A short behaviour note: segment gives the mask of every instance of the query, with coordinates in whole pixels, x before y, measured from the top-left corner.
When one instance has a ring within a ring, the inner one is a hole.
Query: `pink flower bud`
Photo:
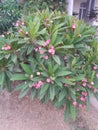
[[[2,47],[2,50],[5,50],[5,47]]]
[[[73,104],[76,108],[77,105],[77,102],[75,101],[74,100]]]
[[[49,79],[48,77],[46,80],[47,83],[50,83],[51,81],[50,77]]]
[[[96,75],[97,79],[98,77],[98,72]]]
[[[24,25],[25,24],[24,21],[20,24]]]
[[[38,48],[34,48],[35,52],[38,52]]]
[[[87,78],[85,78],[81,81],[83,82],[87,82]]]
[[[76,29],[76,25],[74,23],[71,27],[73,30]]]
[[[51,41],[49,38],[44,44],[44,46],[47,46]]]
[[[94,89],[93,92],[96,93],[97,91],[97,89]]]
[[[17,28],[19,25],[19,23],[17,21],[15,25]]]
[[[33,78],[33,74],[31,74],[30,77],[31,80]]]
[[[9,46],[8,45],[7,50],[10,50],[11,48],[11,46]]]
[[[81,84],[83,85],[81,86],[86,87],[87,84],[85,82]]]
[[[38,81],[38,84],[42,86],[44,84],[43,81]]]
[[[7,47],[4,47],[4,50],[8,50]]]
[[[45,21],[48,22],[49,20],[49,18],[46,18]]]
[[[41,75],[41,73],[39,72],[37,72],[37,75]]]
[[[27,32],[24,34],[28,35],[30,33]]]
[[[49,58],[47,54],[45,57],[44,55],[44,59],[48,60],[47,59]]]
[[[94,66],[93,69],[96,70],[97,70],[97,66]]]
[[[4,37],[3,33],[2,35],[0,35],[2,37]]]
[[[82,92],[82,95],[86,97],[87,96],[87,92]]]
[[[44,51],[43,50],[39,50],[39,51],[42,56],[44,53]]]
[[[53,46],[50,46],[50,49],[47,51],[52,55],[56,54],[55,53],[55,50]]]
[[[94,85],[94,82],[89,83],[92,85]]]
[[[87,100],[83,97],[81,97],[80,100],[84,102]]]
[[[11,33],[9,31],[5,33],[8,35]]]

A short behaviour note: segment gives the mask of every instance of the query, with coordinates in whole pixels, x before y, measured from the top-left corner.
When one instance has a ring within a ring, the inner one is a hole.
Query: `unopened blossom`
[[[6,43],[2,48],[2,50],[10,50],[11,48],[11,46],[10,45]]]
[[[24,34],[28,35],[30,33],[27,32]]]
[[[48,77],[46,80],[47,83],[50,83],[51,81],[50,77],[49,79]]]
[[[77,106],[77,102],[75,100],[72,104],[76,107]]]
[[[44,84],[43,81],[38,81],[37,83],[33,84],[33,88],[34,86],[37,90],[38,89]]]
[[[97,91],[96,87],[93,91],[95,94]]]
[[[87,100],[83,97],[81,97],[80,100],[84,102]]]
[[[44,59],[48,60],[47,59],[49,58],[47,54],[45,57],[44,55]]]
[[[98,77],[98,72],[96,75],[97,79]]]
[[[94,85],[94,82],[89,83],[92,85]]]
[[[25,24],[24,21],[20,24],[24,25]]]
[[[74,24],[73,23],[71,27],[73,31],[76,29],[76,25]]]
[[[38,84],[43,85],[44,84],[43,81],[38,81]]]
[[[11,33],[9,31],[5,33],[8,35]]]
[[[4,37],[3,33],[2,35],[0,35],[2,37]]]
[[[40,49],[38,50],[42,49],[42,46],[37,47]]]
[[[46,18],[45,21],[48,22],[49,20],[49,18]]]
[[[69,76],[65,76],[66,79],[69,79]]]
[[[49,38],[46,42],[45,40],[44,46],[47,46],[51,41]]]
[[[47,51],[52,55],[56,54],[55,53],[55,50],[53,46],[50,46],[50,49]]]
[[[31,74],[30,77],[31,80],[33,78],[33,74]]]
[[[92,85],[88,85],[88,88],[93,88],[93,86]]]
[[[94,66],[93,69],[96,70],[97,70],[97,66]]]
[[[64,87],[67,87],[68,85],[69,84],[64,84]]]
[[[87,82],[87,78],[85,78],[81,81],[83,82]]]
[[[43,50],[39,50],[39,51],[42,56],[44,53],[44,51]]]
[[[82,95],[86,97],[87,96],[87,92],[82,92]]]
[[[16,22],[15,26],[18,27],[19,26],[19,22]]]
[[[23,32],[23,29],[21,29],[18,31],[19,33]]]
[[[81,86],[86,87],[87,84],[85,82],[81,84],[83,85]]]
[[[37,75],[41,75],[41,73],[39,72],[37,72]]]
[[[34,48],[34,51],[37,52],[38,52],[38,48]]]

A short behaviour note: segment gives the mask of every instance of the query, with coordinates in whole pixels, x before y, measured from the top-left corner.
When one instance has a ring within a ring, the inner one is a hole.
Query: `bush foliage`
[[[18,6],[15,0],[3,0],[0,4],[0,34],[3,33],[3,32],[9,30],[7,29],[13,26],[13,22],[15,22],[18,18],[20,14]]]
[[[38,11],[37,13],[33,13],[27,16],[23,16],[22,19],[18,20],[15,25],[17,31],[13,33],[14,32],[10,32],[0,36],[0,87],[1,91],[6,86],[11,91],[11,82],[19,81],[19,84],[15,86],[15,91],[20,91],[19,98],[23,98],[25,95],[29,94],[31,99],[37,98],[43,102],[47,103],[52,100],[53,105],[59,108],[64,106],[65,110],[65,115],[64,113],[65,120],[70,114],[74,120],[76,117],[76,108],[84,108],[89,106],[89,98],[90,94],[94,94],[94,95],[98,100],[98,94],[97,90],[98,86],[98,43],[94,37],[95,29],[82,21],[77,20],[72,17],[70,17],[63,13],[57,11],[51,12],[47,9],[48,10]]]

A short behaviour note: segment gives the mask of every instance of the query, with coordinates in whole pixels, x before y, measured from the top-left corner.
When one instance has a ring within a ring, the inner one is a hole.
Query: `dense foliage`
[[[0,34],[4,32],[5,31],[9,30],[7,29],[13,26],[13,22],[15,22],[19,16],[20,14],[18,6],[15,0],[3,0],[0,4]]]
[[[27,13],[31,11],[40,10],[48,8],[47,7],[51,10],[55,10],[66,11],[66,0],[35,0],[37,1],[33,0],[26,0],[22,6],[25,13]]]
[[[11,82],[19,81],[19,84],[15,86],[15,91],[20,91],[19,98],[21,98],[28,94],[29,94],[31,99],[37,98],[43,102],[47,103],[52,100],[53,105],[57,107],[65,107],[65,120],[71,112],[72,119],[75,119],[76,115],[76,107],[83,108],[89,105],[89,98],[90,94],[94,94],[94,95],[98,100],[98,94],[97,90],[98,86],[98,43],[94,37],[95,29],[87,24],[81,21],[77,20],[72,17],[67,16],[65,13],[61,13],[56,11],[51,13],[48,9],[46,10],[36,12],[38,13],[33,13],[27,16],[23,16],[22,19],[18,20],[15,25],[17,31],[15,33],[11,32],[4,34],[6,35],[1,35],[0,40],[0,87],[1,91],[5,86],[11,91]]]

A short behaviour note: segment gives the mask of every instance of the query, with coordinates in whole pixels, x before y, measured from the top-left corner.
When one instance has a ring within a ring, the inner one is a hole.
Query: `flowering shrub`
[[[8,89],[11,81],[22,81],[15,87],[15,91],[20,91],[19,98],[23,97],[28,93],[31,99],[37,98],[43,102],[47,103],[52,100],[53,105],[57,107],[65,107],[65,112],[64,117],[67,118],[70,113],[73,119],[77,118],[76,117],[76,108],[84,108],[89,105],[89,98],[90,94],[94,94],[94,95],[98,100],[98,94],[97,90],[98,86],[98,45],[97,41],[94,37],[95,29],[87,24],[81,21],[77,20],[72,17],[67,16],[66,14],[55,11],[56,12],[49,12],[49,10],[43,10],[42,12],[34,13],[27,16],[23,16],[21,19],[16,22],[15,26],[17,30],[15,33],[11,32],[12,33],[5,33],[5,35],[1,35],[0,40],[0,54],[1,52],[0,59],[0,75],[1,79],[0,82],[1,90],[7,83]]]

